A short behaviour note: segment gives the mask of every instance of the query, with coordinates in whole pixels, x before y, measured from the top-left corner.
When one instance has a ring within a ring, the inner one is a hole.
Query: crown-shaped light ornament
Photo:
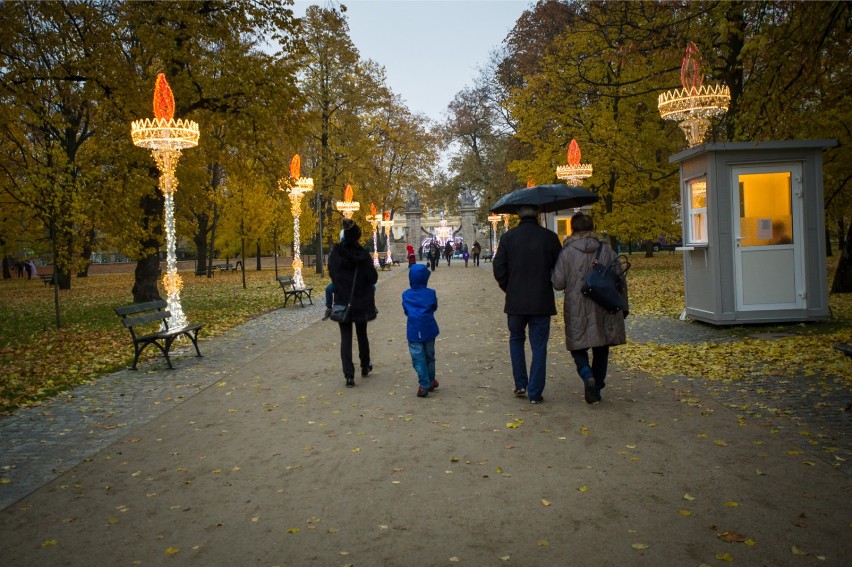
[[[336,209],[341,212],[345,218],[351,219],[354,213],[360,209],[360,203],[356,201],[353,201],[354,191],[351,185],[347,184],[344,190],[344,197],[343,201],[336,201]]]
[[[701,70],[702,61],[698,55],[698,48],[691,42],[686,46],[681,68],[681,83],[683,88],[665,92],[659,95],[658,106],[662,119],[677,120],[687,139],[689,147],[702,143],[710,125],[709,118],[726,112],[730,103],[730,90],[727,85],[704,85]]]
[[[589,177],[593,174],[593,168],[591,164],[581,164],[581,151],[576,139],[572,139],[567,154],[567,165],[557,167],[557,177],[568,182],[571,185],[581,185],[583,180]]]
[[[168,321],[169,328],[181,328],[188,324],[180,302],[180,291],[182,287],[182,281],[176,266],[176,242],[174,212],[174,196],[178,183],[175,172],[182,150],[199,145],[199,128],[197,123],[189,120],[174,119],[175,103],[173,94],[164,74],[160,72],[156,77],[153,100],[154,117],[137,120],[131,123],[131,137],[134,145],[150,150],[160,173],[159,187],[164,196],[164,224],[167,254],[166,259],[166,271],[162,280],[167,296],[168,309],[171,315]]]
[[[386,266],[392,266],[391,238],[392,240],[391,229],[395,226],[395,221],[391,219],[391,211],[384,211],[383,215],[383,219],[381,222],[381,226],[385,229],[387,241],[386,252]]]
[[[305,283],[302,274],[303,264],[300,253],[300,205],[303,195],[313,189],[313,178],[301,177],[301,160],[299,154],[295,154],[291,160],[289,168],[289,179],[278,179],[278,190],[287,192],[291,203],[291,209],[294,221],[294,255],[292,266],[294,271],[293,280],[295,289],[305,289]]]
[[[365,218],[371,225],[373,232],[373,243],[374,247],[373,254],[373,260],[374,266],[378,268],[380,265],[378,258],[377,243],[377,229],[382,220],[382,216],[378,212],[374,203],[371,203],[370,208],[370,214]]]

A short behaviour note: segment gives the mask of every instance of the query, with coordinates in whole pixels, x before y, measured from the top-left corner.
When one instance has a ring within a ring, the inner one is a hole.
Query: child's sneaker
[[[422,397],[427,397],[430,391],[421,387],[420,387],[418,388],[417,397],[418,397],[424,398]]]
[[[332,312],[332,308],[327,306],[323,317],[322,318],[323,321],[328,320]]]
[[[432,380],[431,384],[428,390],[430,393],[439,387],[439,382],[436,380]]]

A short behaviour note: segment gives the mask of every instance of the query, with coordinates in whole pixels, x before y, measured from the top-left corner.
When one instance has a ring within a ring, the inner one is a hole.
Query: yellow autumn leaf
[[[353,451],[351,452],[356,453],[358,453],[362,450],[359,448],[355,448],[351,450]]]
[[[504,425],[508,428],[517,428],[521,425],[519,423],[513,422],[508,422]]]
[[[739,503],[734,501],[726,501],[724,504],[725,507],[735,508],[739,507]]]
[[[683,499],[689,501],[694,501],[695,499],[695,497],[691,496],[691,495],[687,493],[683,495]]]
[[[634,549],[639,550],[644,550],[649,548],[650,547],[648,544],[642,543],[634,543],[630,546]]]
[[[177,554],[179,552],[179,548],[174,547],[170,547],[165,550],[165,552],[166,554],[171,555]]]
[[[551,505],[550,501],[547,500],[543,498],[541,500],[541,504],[546,507]]]
[[[287,533],[295,534],[300,532],[300,528],[292,528],[288,529]]]
[[[679,509],[678,512],[680,516],[682,516],[686,517],[691,516],[693,512],[691,510],[685,509]]]
[[[722,561],[731,562],[734,560],[732,555],[730,553],[724,552],[718,552],[715,554],[715,558]]]
[[[802,556],[807,555],[807,552],[806,552],[800,548],[795,545],[791,546],[791,552],[793,555]]]
[[[589,491],[589,488],[586,486],[582,486],[577,488],[578,491],[581,492],[585,493],[585,492]]]
[[[549,543],[548,541],[544,539],[540,539],[537,543],[538,546],[544,547],[549,545]]]
[[[726,441],[718,439],[717,439],[713,441],[715,445],[724,447],[728,446],[728,443]]]
[[[50,539],[43,541],[41,545],[42,548],[45,548],[57,545],[58,541],[55,539]]]
[[[757,542],[754,540],[750,538],[749,538],[742,542],[746,545],[751,547],[757,545]]]

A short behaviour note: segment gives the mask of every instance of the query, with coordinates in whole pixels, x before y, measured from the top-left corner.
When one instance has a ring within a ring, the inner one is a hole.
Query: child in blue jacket
[[[404,312],[407,317],[407,338],[413,366],[418,376],[419,387],[417,397],[427,397],[430,392],[438,388],[439,384],[435,377],[435,339],[439,333],[439,329],[434,314],[437,309],[437,296],[435,290],[427,287],[430,271],[424,264],[413,264],[409,272],[410,289],[404,291],[402,295],[402,304]]]

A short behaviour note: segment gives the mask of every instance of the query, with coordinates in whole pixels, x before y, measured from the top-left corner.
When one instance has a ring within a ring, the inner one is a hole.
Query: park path
[[[405,267],[381,274],[377,297],[380,316],[369,328],[375,371],[352,389],[343,388],[335,324],[319,321],[322,307],[281,310],[202,346],[205,358],[177,357],[174,373],[153,362],[129,379],[149,384],[149,398],[137,400],[158,412],[137,421],[119,417],[118,435],[47,483],[0,512],[0,558],[13,565],[238,565],[726,565],[844,565],[849,554],[850,478],[772,430],[743,420],[701,390],[614,370],[602,404],[586,405],[559,329],[553,329],[545,403],[537,407],[513,396],[501,294],[488,271],[454,262],[435,271],[430,284],[439,295],[438,392],[423,400],[415,397],[417,385],[406,346],[400,295],[407,285]],[[306,317],[301,325],[287,317]]]

